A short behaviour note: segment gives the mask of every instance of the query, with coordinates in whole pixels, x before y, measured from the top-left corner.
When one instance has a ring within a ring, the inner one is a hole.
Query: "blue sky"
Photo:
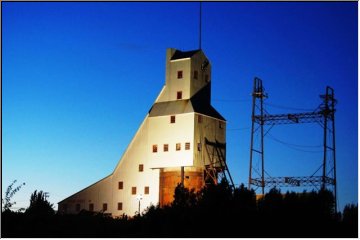
[[[159,2],[153,3],[95,2],[47,2],[2,2],[2,195],[9,184],[15,179],[26,184],[14,199],[17,203],[16,207],[28,207],[30,195],[35,189],[50,192],[50,202],[55,203],[106,176],[111,173],[164,84],[166,48],[171,47],[186,51],[198,48],[198,24],[199,2]],[[267,109],[271,113],[298,112],[290,108],[315,109],[321,102],[319,95],[324,94],[326,86],[333,87],[338,100],[336,116],[338,199],[341,210],[345,203],[358,203],[358,81],[358,49],[357,2],[334,3],[278,2],[205,2],[203,6],[202,48],[212,63],[212,104],[227,120],[227,161],[235,183],[248,183],[251,113],[251,93],[254,76],[260,77],[269,95]],[[273,176],[309,176],[321,165],[322,156],[321,148],[313,147],[311,152],[297,151],[265,137],[265,169]],[[320,126],[303,125],[277,126],[269,132],[275,138],[291,144],[317,146],[322,144],[322,130]]]

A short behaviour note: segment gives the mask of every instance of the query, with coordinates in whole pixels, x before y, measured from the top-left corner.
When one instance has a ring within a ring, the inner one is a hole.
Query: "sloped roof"
[[[210,103],[210,93],[209,95],[210,88],[210,84],[209,84],[195,94],[192,98],[184,100],[180,100],[163,102],[155,103],[149,111],[149,117],[163,116],[194,112],[199,113],[212,117],[226,121],[224,117],[213,108]]]
[[[174,60],[178,59],[189,58],[193,56],[195,54],[201,50],[185,51],[187,52],[185,52],[178,50],[177,49],[173,55],[170,60]]]

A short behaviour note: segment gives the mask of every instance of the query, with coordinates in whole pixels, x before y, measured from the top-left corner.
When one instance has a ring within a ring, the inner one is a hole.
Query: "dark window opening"
[[[157,152],[157,145],[153,145],[153,151],[152,149],[153,153],[155,153]]]
[[[188,142],[186,143],[185,144],[185,150],[190,150],[190,143]]]
[[[170,119],[170,123],[175,123],[176,119],[176,117],[175,116],[171,116]]]
[[[149,187],[147,185],[144,190],[144,194],[149,194]]]
[[[122,202],[118,202],[118,210],[122,210],[123,208],[123,203]]]
[[[198,71],[195,70],[194,73],[194,79],[198,79]]]
[[[123,182],[121,181],[122,182],[118,182],[118,189],[123,189]]]
[[[144,168],[144,165],[143,164],[139,164],[139,172],[143,172]]]
[[[132,195],[136,195],[136,187],[132,187]]]
[[[168,144],[164,144],[163,148],[164,152],[168,152]]]
[[[182,91],[178,91],[177,94],[177,99],[182,99]]]
[[[107,211],[107,203],[103,203],[103,210],[104,212]]]
[[[183,71],[178,71],[177,73],[177,77],[178,79],[182,79],[183,77]]]

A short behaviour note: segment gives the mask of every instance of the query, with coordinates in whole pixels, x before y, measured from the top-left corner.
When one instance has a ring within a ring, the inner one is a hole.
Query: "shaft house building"
[[[226,121],[211,105],[211,65],[202,50],[187,51],[185,52],[170,48],[166,54],[166,81],[161,91],[114,170],[111,174],[86,188],[74,194],[58,203],[59,212],[72,214],[76,214],[83,209],[90,211],[102,212],[117,216],[124,214],[131,216],[137,213],[141,207],[140,212],[152,204],[163,206],[172,202],[175,188],[180,182],[190,189],[200,190],[207,182],[217,182],[218,176],[224,169],[226,150]]]

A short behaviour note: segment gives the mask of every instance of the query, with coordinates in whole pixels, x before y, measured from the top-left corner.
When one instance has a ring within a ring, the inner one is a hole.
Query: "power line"
[[[314,109],[297,108],[290,107],[281,105],[266,103],[263,104],[269,106],[270,106],[283,109],[295,110],[304,111],[314,111]]]
[[[252,100],[248,99],[212,99],[212,101],[219,102],[248,102]]]
[[[323,146],[321,145],[311,145],[313,146],[307,145],[301,145],[288,143],[280,140],[274,137],[270,134],[269,133],[269,138],[286,146],[292,149],[299,151],[313,153],[323,152],[323,150],[308,150],[300,149],[297,147],[304,148],[320,148]]]

